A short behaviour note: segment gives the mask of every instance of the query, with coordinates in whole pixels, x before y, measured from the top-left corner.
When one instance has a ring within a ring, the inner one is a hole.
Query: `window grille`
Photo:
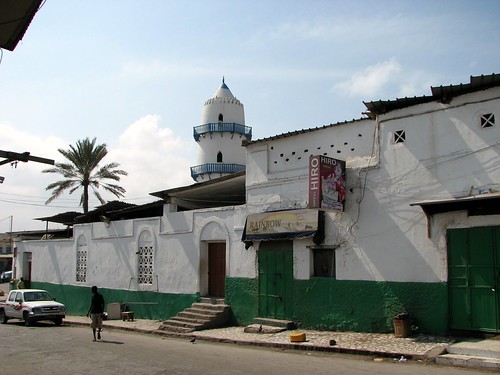
[[[88,249],[87,244],[84,238],[80,237],[77,244],[76,265],[76,282],[86,282],[87,268]]]
[[[150,233],[146,231],[141,234],[139,241],[138,262],[138,280],[139,284],[146,284],[153,285],[154,258],[154,248],[151,237]]]

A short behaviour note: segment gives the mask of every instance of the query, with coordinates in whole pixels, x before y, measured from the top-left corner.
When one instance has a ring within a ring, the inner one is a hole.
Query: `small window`
[[[405,131],[404,130],[394,131],[394,143],[404,143],[406,139]]]
[[[223,157],[222,152],[219,151],[217,155],[217,163],[222,163],[223,161]]]
[[[334,278],[336,277],[335,262],[335,253],[334,249],[313,249],[313,262],[314,266],[313,275],[315,277],[325,277]]]
[[[221,112],[218,117],[218,121],[221,122],[223,122],[223,115]]]
[[[480,120],[481,124],[481,128],[486,128],[493,127],[495,123],[495,119],[494,114],[491,113],[482,115],[481,116]]]

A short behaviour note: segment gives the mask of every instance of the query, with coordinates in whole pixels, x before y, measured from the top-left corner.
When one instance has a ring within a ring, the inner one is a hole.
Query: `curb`
[[[411,354],[400,352],[391,352],[377,351],[362,349],[320,346],[314,345],[302,345],[299,343],[280,343],[253,341],[212,337],[206,336],[199,336],[194,333],[172,333],[159,330],[148,330],[139,328],[129,327],[106,326],[106,330],[118,330],[169,337],[174,338],[194,339],[202,341],[252,346],[256,346],[281,349],[286,350],[297,350],[317,352],[325,352],[366,356],[388,358],[399,358],[403,357],[406,360],[419,360],[427,362],[435,362],[438,355],[442,354],[444,348],[434,349],[425,354]],[[88,328],[89,324],[80,322],[69,321],[65,320],[63,324],[71,326],[84,326]]]

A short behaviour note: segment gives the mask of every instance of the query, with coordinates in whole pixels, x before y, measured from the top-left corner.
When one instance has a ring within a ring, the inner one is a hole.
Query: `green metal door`
[[[448,270],[450,309],[450,328],[461,330],[476,330],[490,332],[500,332],[500,294],[498,290],[500,286],[500,227],[479,227],[475,228],[453,229],[448,230]]]
[[[278,319],[293,319],[293,241],[268,241],[262,243],[259,249],[258,255],[259,267],[259,316],[262,317]]]

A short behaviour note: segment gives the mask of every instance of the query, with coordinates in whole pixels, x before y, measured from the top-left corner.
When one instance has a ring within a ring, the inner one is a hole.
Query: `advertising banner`
[[[315,208],[339,211],[343,212],[345,203],[345,161],[340,160],[321,155],[310,156],[309,163],[309,199],[308,208]]]

